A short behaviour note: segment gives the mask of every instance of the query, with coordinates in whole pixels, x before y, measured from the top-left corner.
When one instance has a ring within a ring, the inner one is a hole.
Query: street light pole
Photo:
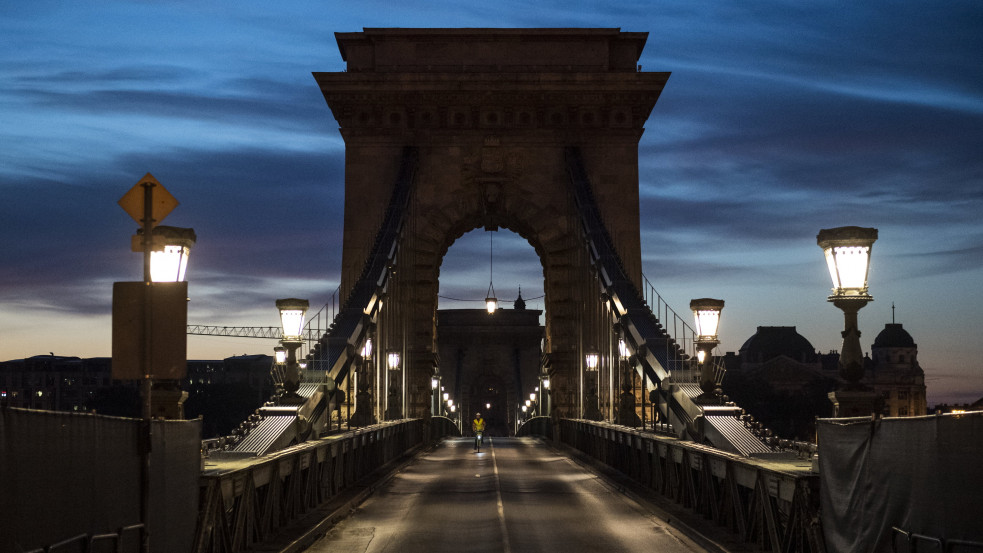
[[[402,399],[399,392],[401,388],[399,368],[401,359],[398,351],[392,350],[387,355],[387,363],[389,371],[389,387],[387,401],[386,420],[397,420],[402,418]]]
[[[117,202],[141,226],[131,241],[131,251],[143,253],[143,280],[139,282],[115,282],[113,288],[112,370],[114,379],[139,380],[141,399],[141,490],[140,519],[143,524],[140,549],[146,553],[150,548],[150,519],[152,419],[154,412],[154,378],[163,379],[166,389],[160,391],[165,400],[159,413],[168,418],[183,418],[183,402],[188,393],[180,391],[179,383],[187,371],[186,339],[187,305],[187,285],[183,278],[189,252],[196,238],[193,230],[159,226],[160,222],[178,205],[177,201],[149,172]],[[177,256],[177,270],[165,273],[156,269],[164,262]]]
[[[597,421],[602,419],[598,404],[598,373],[599,353],[591,347],[585,355],[585,362],[588,379],[587,385],[589,386],[585,402],[584,415],[584,419]]]
[[[296,356],[296,350],[303,344],[304,321],[309,305],[309,301],[304,299],[289,298],[275,300],[280,314],[283,337],[281,343],[285,350],[286,356],[283,383],[284,391],[280,398],[280,404],[296,404],[303,400],[298,393],[301,380],[300,368]]]
[[[719,343],[717,332],[719,325],[720,314],[724,306],[724,301],[710,298],[692,299],[689,305],[694,314],[697,336],[696,340],[697,358],[700,369],[700,385],[702,392],[697,398],[697,403],[706,404],[714,404],[718,403],[719,392],[716,388],[712,351]]]
[[[823,249],[833,286],[833,294],[826,299],[844,312],[843,343],[839,360],[839,374],[846,383],[842,389],[828,395],[834,407],[834,417],[867,416],[880,410],[881,399],[870,389],[860,382],[866,372],[859,338],[858,311],[874,298],[868,294],[868,276],[872,246],[878,237],[878,229],[851,226],[819,230],[816,243]]]
[[[635,411],[634,376],[632,368],[633,357],[625,339],[622,335],[618,341],[619,366],[621,367],[622,377],[622,391],[619,403],[618,414],[618,424],[625,426],[637,427],[640,421]]]
[[[360,427],[375,424],[376,420],[374,415],[368,375],[372,358],[373,347],[371,338],[366,338],[360,351],[360,355],[355,362],[360,366],[357,372],[357,384],[356,407],[355,413],[350,418],[350,425]]]

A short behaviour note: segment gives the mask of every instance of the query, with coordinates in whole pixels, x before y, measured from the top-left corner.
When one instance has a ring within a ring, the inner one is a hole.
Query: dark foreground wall
[[[983,412],[962,415],[883,419],[828,419],[819,421],[818,432],[822,523],[828,552],[892,552],[892,539],[897,541],[898,551],[923,550],[942,550],[943,541],[953,547],[961,540],[983,542],[982,507],[980,492],[983,488]],[[908,534],[895,532],[892,526]],[[912,544],[905,543],[914,535]]]
[[[30,551],[82,534],[115,533],[120,527],[140,524],[141,421],[115,417],[7,408],[0,412],[0,552]],[[197,517],[201,437],[201,421],[154,421],[151,460],[151,546],[154,553],[190,551]]]

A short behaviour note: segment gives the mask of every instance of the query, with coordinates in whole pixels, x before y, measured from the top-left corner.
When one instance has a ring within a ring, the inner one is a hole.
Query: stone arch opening
[[[496,186],[495,202],[490,202],[487,189],[461,185],[456,194],[441,197],[441,201],[428,205],[418,199],[411,208],[411,221],[403,247],[413,250],[414,275],[411,280],[416,289],[412,295],[419,301],[411,326],[417,333],[416,347],[429,343],[435,352],[438,346],[437,316],[440,268],[449,248],[459,237],[477,228],[502,228],[510,230],[526,240],[539,258],[543,272],[545,327],[542,343],[544,353],[572,356],[571,364],[575,364],[578,348],[577,331],[580,314],[577,308],[583,275],[588,273],[584,253],[572,221],[572,210],[565,195],[552,196],[550,201],[536,201],[523,194],[521,183],[511,182]],[[536,377],[525,370],[529,362],[523,360],[521,375],[514,379],[524,395],[534,390]],[[578,390],[572,388],[559,393],[568,396],[564,402],[557,397],[553,404],[560,408],[574,403]],[[420,373],[415,377],[420,389],[429,375]],[[515,394],[512,414],[516,412],[521,404],[519,396]],[[440,364],[453,366],[454,360],[441,359]],[[425,176],[417,185],[425,186]],[[428,336],[420,336],[425,328]]]
[[[443,388],[460,408],[460,414],[451,413],[451,418],[461,417],[466,432],[468,418],[478,411],[484,413],[489,436],[512,436],[518,424],[536,409],[522,410],[523,402],[532,393],[539,394],[543,336],[541,291],[544,283],[542,261],[528,240],[502,227],[492,233],[478,227],[457,237],[447,237],[452,246],[444,248],[440,263],[438,307],[435,331],[440,363],[438,377]],[[500,307],[492,314],[487,313],[483,300],[489,275],[489,265],[481,262],[483,255],[487,261],[491,239],[495,245],[495,287]],[[524,266],[521,285],[515,280],[505,285],[503,279],[517,274],[499,268],[508,256]],[[536,297],[535,305],[518,302],[517,284],[521,287],[524,298]],[[465,256],[470,267],[463,267],[453,261],[456,256]],[[447,290],[448,280],[465,283]],[[462,304],[458,300],[463,298],[471,301]]]

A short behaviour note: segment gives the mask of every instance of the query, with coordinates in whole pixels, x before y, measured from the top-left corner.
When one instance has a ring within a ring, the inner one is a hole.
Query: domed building
[[[890,323],[876,336],[871,348],[871,358],[865,363],[866,369],[862,383],[872,388],[881,394],[884,400],[884,416],[914,416],[925,415],[927,410],[926,391],[924,380],[924,373],[917,360],[917,346],[910,334],[903,328],[902,324]]]
[[[741,347],[738,353],[727,353],[724,360],[727,370],[723,383],[723,390],[742,407],[782,437],[812,438],[815,417],[832,417],[833,411],[827,394],[843,385],[838,370],[839,352],[817,353],[812,344],[793,327],[761,326]],[[916,342],[901,324],[890,323],[875,337],[870,356],[865,358],[865,375],[861,381],[884,398],[883,415],[892,417],[925,415],[927,410],[924,373],[918,363]]]
[[[724,359],[727,370],[722,386],[724,393],[780,437],[798,439],[813,439],[815,435],[815,418],[831,416],[833,409],[826,396],[837,385],[835,356],[818,354],[812,344],[793,327],[761,326],[741,347],[738,354],[728,353]]]
[[[746,374],[752,374],[767,381],[774,391],[792,393],[800,390],[808,383],[833,378],[835,374],[827,371],[823,361],[824,356],[816,353],[815,349],[807,339],[797,332],[796,327],[772,326],[759,326],[756,333],[743,344],[739,351],[739,367],[728,366],[728,370],[736,369]]]

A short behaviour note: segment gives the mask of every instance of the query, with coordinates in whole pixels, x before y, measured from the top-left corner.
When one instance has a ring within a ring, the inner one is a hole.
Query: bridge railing
[[[639,484],[735,532],[743,542],[773,551],[812,553],[826,553],[819,515],[819,475],[813,472],[793,454],[763,458],[747,458],[685,440],[642,432],[610,424],[582,420],[562,419],[559,426],[561,443],[624,475]]]
[[[695,354],[696,331],[675,310],[671,308],[647,277],[643,273],[643,299],[662,324],[665,331],[672,340],[678,344],[682,351],[691,355]],[[669,370],[673,370],[673,367],[665,367]],[[684,367],[676,367],[679,369]]]
[[[241,456],[216,454],[207,459],[200,481],[201,488],[198,521],[193,552],[198,553],[235,553],[251,550],[258,544],[272,539],[287,526],[319,506],[354,488],[359,481],[422,445],[426,435],[423,420],[416,419],[384,423],[355,431],[306,442],[269,455],[245,459]]]
[[[522,423],[516,432],[516,436],[539,436],[552,439],[552,418],[548,416],[536,416],[522,422]]]
[[[307,321],[305,325],[303,339],[304,342],[301,349],[298,353],[298,358],[306,358],[308,354],[312,351],[319,340],[325,335],[337,316],[339,307],[338,304],[338,296],[340,292],[340,286],[332,292],[328,301],[316,312],[307,316]],[[317,367],[308,366],[309,370],[317,370]]]

